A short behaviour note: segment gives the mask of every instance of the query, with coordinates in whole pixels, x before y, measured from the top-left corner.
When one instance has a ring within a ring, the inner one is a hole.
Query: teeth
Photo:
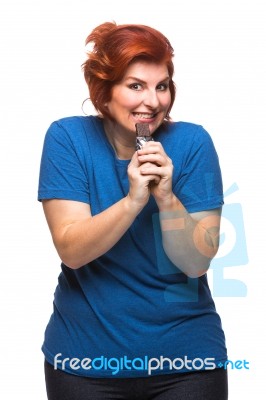
[[[140,113],[134,113],[136,117],[144,119],[149,119],[154,117],[154,114],[148,114],[144,113],[146,114]]]

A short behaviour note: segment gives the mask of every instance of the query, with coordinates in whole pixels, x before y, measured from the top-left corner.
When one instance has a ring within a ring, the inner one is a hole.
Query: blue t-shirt
[[[105,254],[79,269],[73,270],[62,264],[54,299],[54,309],[46,330],[42,349],[47,360],[57,368],[73,374],[94,377],[137,377],[202,369],[211,369],[227,359],[224,333],[208,285],[206,274],[199,278],[189,278],[170,262],[162,248],[158,209],[153,196],[121,239]],[[127,168],[130,160],[118,160],[105,134],[102,120],[95,116],[85,117],[80,116],[61,119],[51,124],[45,138],[41,163],[38,199],[65,199],[89,203],[92,215],[98,214],[127,195],[129,187]],[[160,142],[173,163],[173,191],[190,213],[218,208],[223,204],[222,182],[218,158],[211,137],[200,125],[182,122],[163,125],[153,135],[154,139]]]

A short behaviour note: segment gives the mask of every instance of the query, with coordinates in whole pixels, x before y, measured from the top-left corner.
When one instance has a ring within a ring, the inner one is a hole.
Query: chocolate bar
[[[136,130],[136,150],[140,150],[145,144],[145,143],[149,141],[153,141],[149,128],[149,124],[147,123],[137,123],[135,124]]]

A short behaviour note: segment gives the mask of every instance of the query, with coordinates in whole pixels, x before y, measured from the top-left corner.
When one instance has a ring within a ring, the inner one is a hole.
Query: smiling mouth
[[[146,120],[153,119],[156,115],[156,113],[151,114],[149,113],[139,113],[133,112],[134,117],[138,118],[139,119],[144,120],[148,119]]]

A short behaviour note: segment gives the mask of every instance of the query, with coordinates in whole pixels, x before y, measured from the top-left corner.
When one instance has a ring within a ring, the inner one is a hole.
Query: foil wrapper
[[[153,141],[153,139],[150,133],[149,126],[149,124],[147,123],[138,123],[134,126],[136,126],[136,150],[140,150],[145,144],[145,143],[149,141]]]

